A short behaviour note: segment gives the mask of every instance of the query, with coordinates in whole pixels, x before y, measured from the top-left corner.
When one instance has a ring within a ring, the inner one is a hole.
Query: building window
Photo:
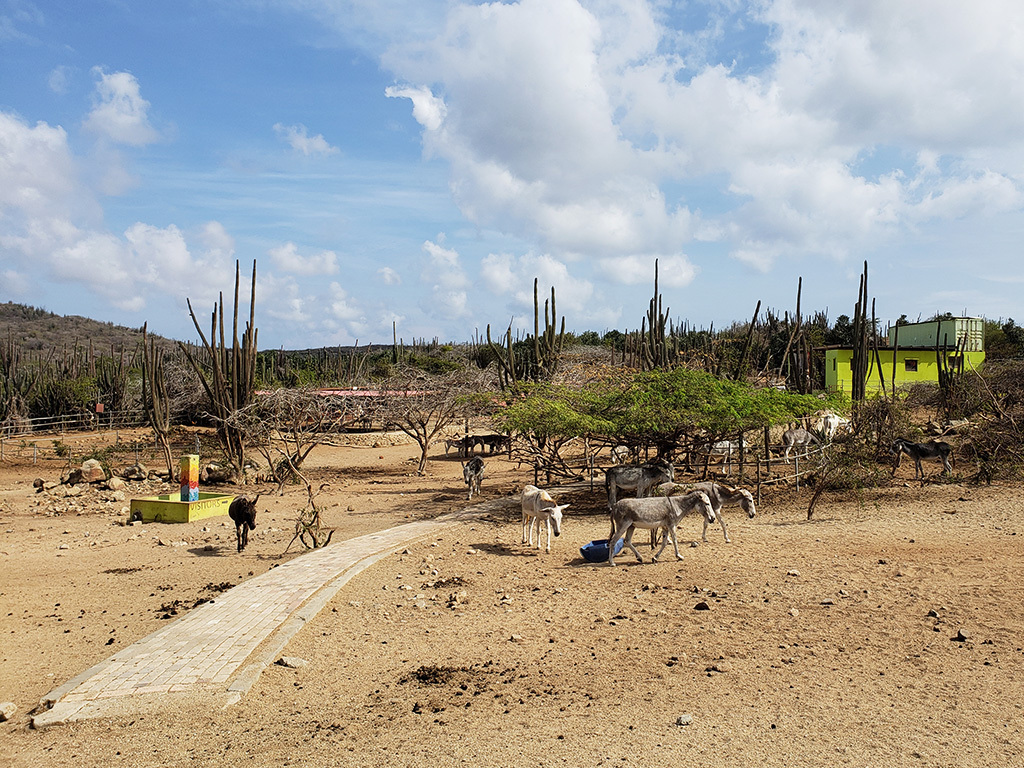
[[[918,360],[914,359],[905,359],[905,372],[918,372]]]

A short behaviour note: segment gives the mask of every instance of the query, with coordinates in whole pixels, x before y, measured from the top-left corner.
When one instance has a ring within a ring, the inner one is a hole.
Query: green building
[[[884,380],[886,389],[919,382],[938,382],[939,360],[943,360],[950,368],[978,368],[984,360],[984,322],[982,318],[962,317],[951,319],[893,326],[889,328],[888,345],[878,349],[881,371],[872,350],[865,387],[867,391],[880,391]],[[852,392],[852,347],[825,347],[825,386],[828,391]]]

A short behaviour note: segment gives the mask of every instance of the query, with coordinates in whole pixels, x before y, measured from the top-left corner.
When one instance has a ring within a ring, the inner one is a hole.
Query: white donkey
[[[667,497],[628,498],[618,501],[612,509],[612,532],[608,541],[608,561],[610,566],[614,566],[615,543],[625,535],[625,543],[632,551],[641,564],[644,560],[631,541],[634,530],[640,528],[655,531],[664,527],[667,533],[661,548],[653,557],[653,561],[657,561],[671,538],[677,560],[683,560],[678,547],[676,528],[681,519],[695,510],[699,511],[709,523],[713,523],[716,517],[708,495],[702,491],[694,491],[687,494]]]
[[[560,535],[562,512],[570,504],[556,505],[554,500],[548,492],[533,485],[526,485],[523,490],[522,497],[522,508],[523,542],[533,546],[533,528],[537,525],[537,549],[540,549],[540,525],[545,522],[547,526],[547,552],[551,552],[551,540],[552,528],[556,537]]]

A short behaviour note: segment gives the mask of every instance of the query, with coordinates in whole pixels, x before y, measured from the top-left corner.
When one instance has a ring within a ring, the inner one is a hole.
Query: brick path
[[[48,710],[33,718],[33,727],[41,728],[78,719],[111,716],[149,710],[161,700],[173,695],[209,697],[211,705],[223,707],[235,703],[255,682],[264,668],[277,659],[290,638],[309,620],[356,574],[415,540],[434,533],[447,525],[485,513],[503,510],[518,501],[506,497],[432,520],[407,524],[330,545],[305,554],[229,590],[90,669],[43,697]]]

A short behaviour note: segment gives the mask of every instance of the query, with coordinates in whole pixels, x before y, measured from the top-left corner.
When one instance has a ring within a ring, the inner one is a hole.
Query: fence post
[[[37,462],[37,451],[38,447],[37,443],[33,443],[33,464],[34,466]]]
[[[1,462],[4,458],[4,439],[1,435],[0,438],[0,460]]]
[[[760,458],[755,455],[756,469],[756,483],[757,497],[756,502],[759,507],[761,504],[761,465]]]
[[[799,491],[800,485],[799,455],[794,456],[795,468],[795,476],[796,490]]]

